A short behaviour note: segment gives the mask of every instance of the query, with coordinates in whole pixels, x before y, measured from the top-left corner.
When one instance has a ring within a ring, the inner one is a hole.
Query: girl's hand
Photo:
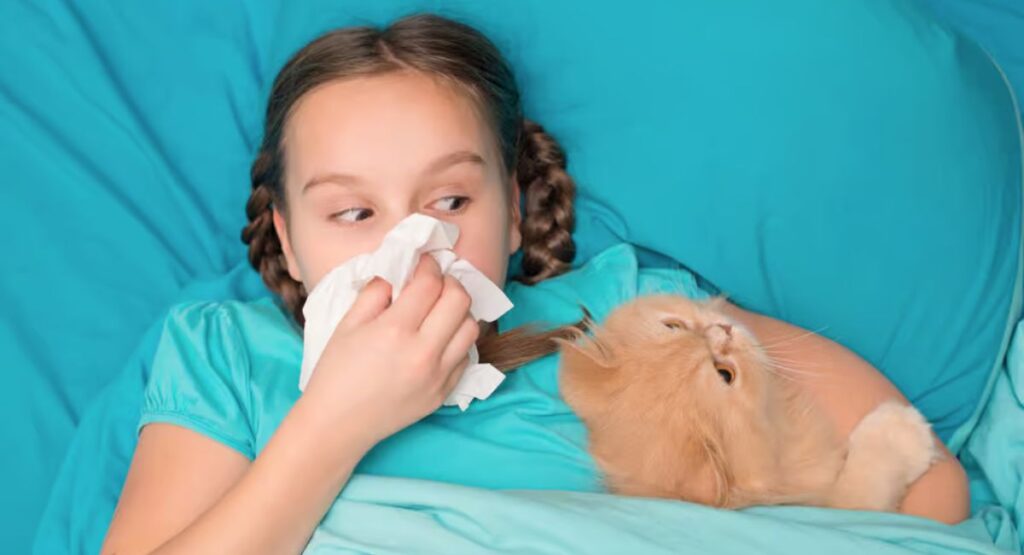
[[[332,436],[350,443],[353,429],[366,449],[436,410],[454,387],[468,364],[468,351],[478,337],[479,327],[469,313],[471,299],[459,282],[450,276],[442,276],[439,266],[431,256],[422,256],[412,278],[394,304],[390,304],[391,288],[387,282],[376,278],[361,291],[353,305],[334,331],[299,402],[305,403],[306,412],[321,416],[316,420],[327,442]],[[332,435],[332,430],[346,429],[349,433]],[[337,445],[341,453],[352,448],[348,445]]]

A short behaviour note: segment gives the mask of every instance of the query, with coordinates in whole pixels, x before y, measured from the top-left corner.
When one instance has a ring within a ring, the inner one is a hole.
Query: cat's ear
[[[609,348],[598,338],[580,333],[575,340],[558,339],[554,340],[558,345],[562,355],[563,363],[579,367],[599,367],[605,369],[612,369],[615,365],[614,357]]]
[[[719,507],[731,507],[732,501],[732,494],[734,487],[734,479],[722,446],[713,436],[705,436],[702,443],[706,458],[708,471],[712,478],[712,505]]]
[[[685,435],[680,443],[680,463],[691,478],[685,486],[684,499],[711,506],[727,508],[734,505],[735,481],[725,451],[715,432],[707,426],[707,422],[696,422],[691,433]]]
[[[724,294],[709,298],[705,303],[708,308],[713,311],[720,313],[722,313],[729,303],[727,298]]]

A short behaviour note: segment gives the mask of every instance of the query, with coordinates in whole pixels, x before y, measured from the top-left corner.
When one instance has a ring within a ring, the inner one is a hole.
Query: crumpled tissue
[[[457,279],[471,297],[470,313],[475,320],[493,322],[514,306],[501,289],[467,261],[458,258],[452,249],[459,237],[458,226],[415,212],[403,220],[386,234],[376,251],[354,257],[333,269],[320,280],[308,296],[302,310],[305,318],[303,356],[299,384],[299,389],[304,391],[332,333],[354,302],[360,290],[376,276],[391,284],[393,303],[410,279],[421,256],[426,253],[434,257],[442,272]],[[469,364],[460,380],[442,404],[448,406],[457,405],[464,412],[473,399],[487,399],[504,379],[504,374],[490,364],[480,364],[477,348],[474,344],[468,352]]]

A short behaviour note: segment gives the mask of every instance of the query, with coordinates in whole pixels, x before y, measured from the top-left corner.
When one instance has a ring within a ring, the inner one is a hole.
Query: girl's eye
[[[470,201],[469,197],[463,196],[448,196],[440,199],[433,204],[436,209],[448,212],[460,212]]]
[[[338,219],[348,223],[355,223],[367,219],[373,215],[373,211],[365,208],[351,208],[331,215],[332,219]]]

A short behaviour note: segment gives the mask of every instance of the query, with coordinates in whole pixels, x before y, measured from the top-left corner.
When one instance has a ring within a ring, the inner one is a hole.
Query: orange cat
[[[775,366],[751,334],[722,315],[715,305],[721,301],[696,302],[681,296],[660,295],[639,298],[616,309],[590,337],[580,334],[576,341],[556,340],[562,348],[561,388],[564,398],[588,427],[590,450],[612,492],[630,495],[665,497],[730,508],[770,504],[799,504],[873,510],[896,510],[910,484],[926,471],[939,455],[926,422],[917,410],[894,401],[882,404],[860,422],[847,441],[841,441],[792,376]]]

